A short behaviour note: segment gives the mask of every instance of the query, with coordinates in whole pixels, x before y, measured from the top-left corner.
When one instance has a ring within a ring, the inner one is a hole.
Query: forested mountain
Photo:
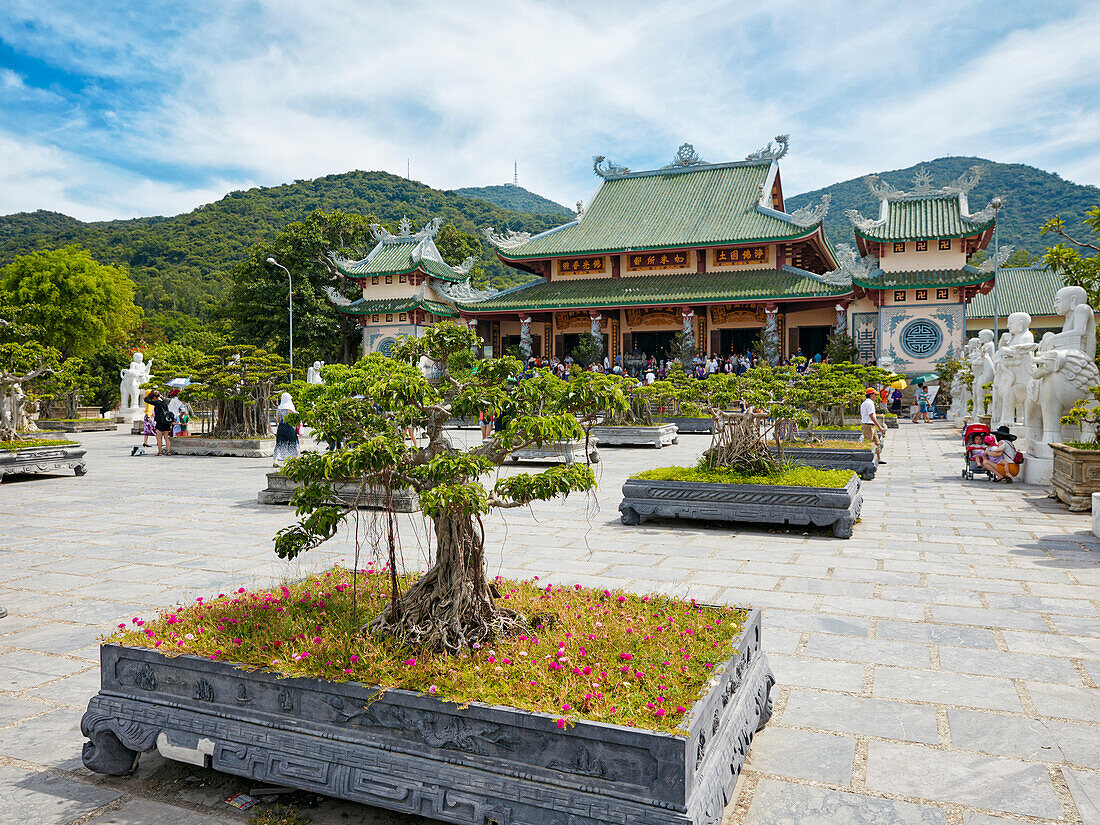
[[[453,190],[457,194],[470,198],[481,199],[501,208],[521,212],[559,217],[572,221],[575,213],[562,205],[531,192],[522,187],[506,184],[493,186],[479,187],[469,187]]]
[[[138,288],[137,302],[147,310],[177,310],[204,318],[213,303],[223,298],[233,267],[244,260],[251,245],[271,239],[290,222],[300,220],[316,209],[372,215],[391,226],[406,216],[418,227],[437,215],[460,230],[480,237],[483,226],[538,232],[561,224],[568,216],[539,215],[503,209],[482,200],[442,191],[388,173],[356,171],[288,184],[233,192],[216,202],[175,217],[154,217],[86,223],[55,212],[18,213],[0,218],[0,267],[10,262],[14,255],[76,243],[86,248],[102,263],[127,265]],[[526,280],[524,273],[502,266],[487,243],[482,243],[482,264],[493,286],[506,287]]]
[[[975,157],[946,157],[881,174],[884,180],[902,190],[911,190],[913,174],[923,165],[931,174],[935,188],[946,185],[972,166],[983,166],[981,180],[969,196],[971,211],[981,210],[995,195],[1006,199],[997,219],[999,244],[1010,244],[1036,255],[1057,241],[1039,237],[1039,230],[1047,220],[1057,215],[1066,219],[1067,227],[1078,228],[1088,209],[1100,205],[1100,188],[1072,183],[1057,175],[1023,164],[1006,164]],[[834,184],[824,188],[785,198],[787,212],[817,202],[827,193],[833,197],[825,222],[826,232],[833,243],[854,243],[853,227],[844,214],[845,209],[858,209],[865,217],[877,217],[879,206],[862,177]]]

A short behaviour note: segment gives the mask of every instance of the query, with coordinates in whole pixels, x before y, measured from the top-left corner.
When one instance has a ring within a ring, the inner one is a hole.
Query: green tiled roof
[[[978,223],[972,223],[963,217],[959,195],[914,198],[886,201],[886,220],[881,224],[855,228],[856,234],[866,239],[880,241],[927,240],[966,237],[979,234],[994,223],[994,218]]]
[[[1033,316],[1056,315],[1054,304],[1055,293],[1064,285],[1062,278],[1054,272],[1042,267],[1001,268],[996,274],[997,308],[1000,318],[1014,312],[1023,311]],[[994,318],[994,296],[991,292],[975,296],[966,308],[966,318]]]
[[[881,268],[874,270],[867,278],[854,278],[854,283],[860,287],[872,289],[893,289],[974,285],[983,283],[993,278],[992,273],[982,272],[973,266],[967,265],[959,269],[894,272],[884,272]]]
[[[789,266],[779,270],[668,275],[541,281],[511,290],[482,302],[457,304],[461,310],[475,313],[507,311],[614,307],[628,306],[777,300],[848,295],[851,288],[827,286],[806,272]]]
[[[420,269],[430,276],[451,282],[462,282],[468,277],[457,272],[443,261],[431,239],[402,238],[394,241],[388,240],[380,241],[366,258],[355,262],[340,260],[335,261],[338,270],[347,277],[356,278],[409,274]]]
[[[772,210],[760,210],[761,188],[768,184],[770,163],[736,162],[611,176],[603,182],[582,218],[530,238],[524,245],[499,251],[504,259],[523,259],[578,254],[606,253],[724,243],[790,239],[805,237],[818,230],[819,223],[803,228]]]
[[[353,315],[361,315],[408,312],[422,309],[430,313],[447,317],[453,317],[457,315],[453,308],[441,303],[429,300],[411,297],[407,298],[380,299],[374,300],[360,299],[347,306],[337,307],[340,312]]]

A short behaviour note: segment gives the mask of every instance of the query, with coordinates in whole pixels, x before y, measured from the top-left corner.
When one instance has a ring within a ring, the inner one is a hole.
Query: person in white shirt
[[[887,463],[881,459],[882,441],[879,433],[885,433],[885,425],[879,421],[876,411],[875,399],[878,395],[878,391],[873,388],[867,388],[866,397],[860,408],[863,441],[874,443],[879,464]]]
[[[647,371],[646,376],[646,384],[652,384],[656,381],[656,377],[655,373],[652,368]]]

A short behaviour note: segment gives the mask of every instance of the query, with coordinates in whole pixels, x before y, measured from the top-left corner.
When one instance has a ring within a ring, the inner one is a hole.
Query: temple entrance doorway
[[[503,352],[499,354],[502,356],[510,353],[510,347],[516,348],[511,353],[516,354],[520,352],[521,335],[507,335],[502,337],[501,342]],[[542,347],[541,336],[537,335],[531,335],[532,347],[532,355],[539,356],[542,352]]]
[[[675,357],[675,337],[677,332],[672,331],[640,332],[634,331],[632,335],[631,354],[635,354],[655,357],[658,362]]]
[[[798,345],[804,356],[811,360],[817,355],[824,357],[826,343],[828,335],[832,330],[830,325],[821,326],[799,327],[798,334]]]
[[[562,358],[568,355],[572,355],[573,350],[577,347],[581,340],[582,336],[589,337],[590,333],[579,333],[575,334],[563,334],[562,337],[563,352],[558,355]],[[604,354],[606,355],[608,351],[608,334],[602,335],[603,342]]]
[[[746,354],[752,351],[763,331],[763,327],[753,327],[749,328],[727,329],[720,330],[720,355],[726,357],[732,354]]]

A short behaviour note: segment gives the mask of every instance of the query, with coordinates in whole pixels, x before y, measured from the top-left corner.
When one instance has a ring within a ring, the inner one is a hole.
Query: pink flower
[[[563,669],[563,666],[557,662],[549,662],[549,668],[553,670],[559,670]]]
[[[655,711],[655,715],[659,717],[662,717],[666,715],[666,710],[663,708],[659,708]]]
[[[356,663],[359,661],[359,657],[357,655],[353,654],[349,657],[351,663]]]
[[[626,661],[633,660],[633,655],[629,653],[620,653],[620,659]]]
[[[556,723],[559,730],[560,729],[564,729],[566,725],[566,723],[564,719],[558,719]]]
[[[433,684],[429,686],[428,693],[434,695],[437,691],[437,686]]]
[[[322,638],[318,636],[313,638],[313,643],[315,644],[319,644],[322,642]]]
[[[561,706],[563,712],[567,712],[571,710],[571,706],[567,703]]]

